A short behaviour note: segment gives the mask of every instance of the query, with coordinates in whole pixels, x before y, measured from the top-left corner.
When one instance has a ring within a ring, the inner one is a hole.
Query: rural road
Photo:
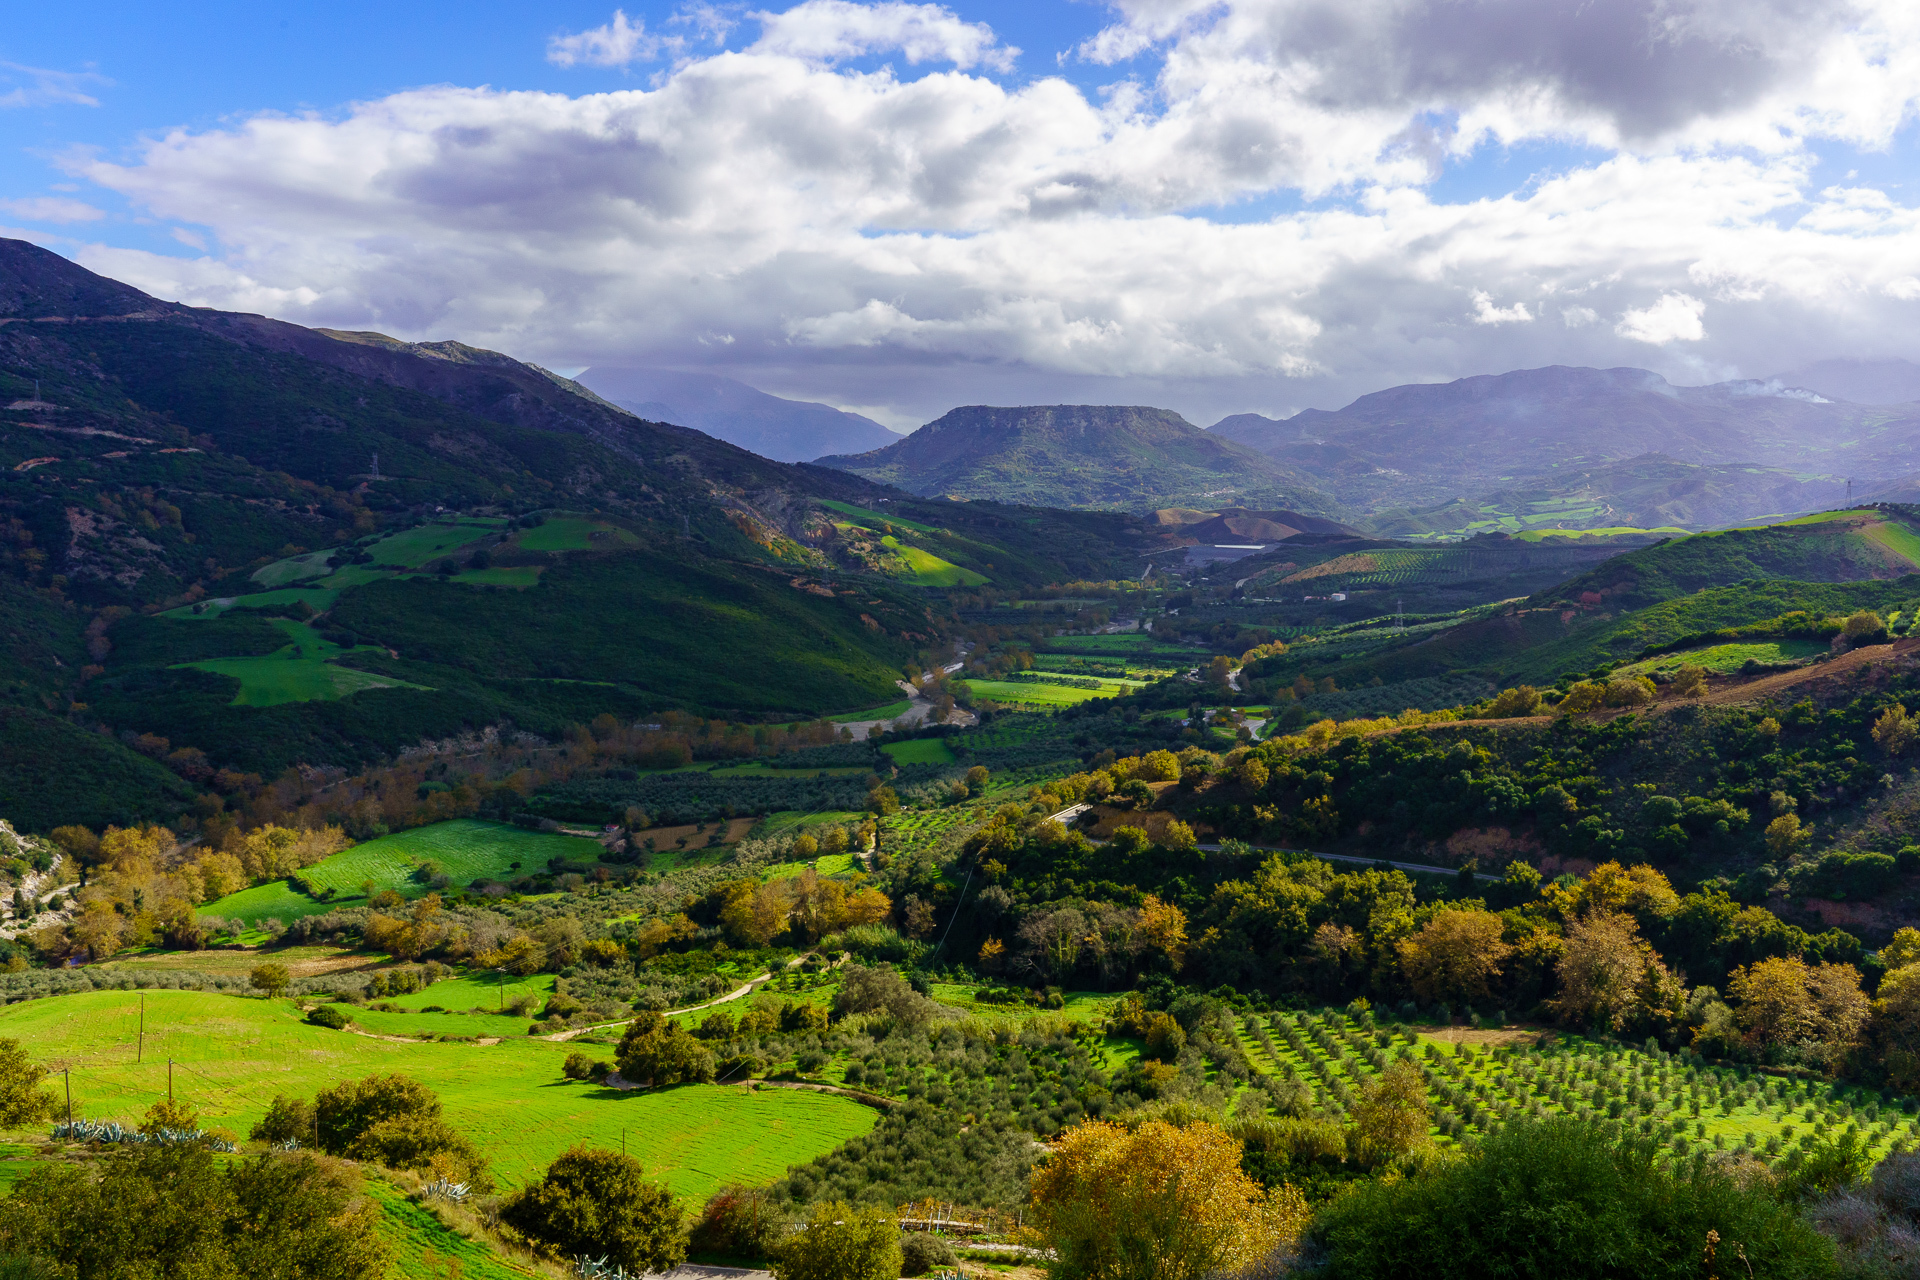
[[[1426,864],[1418,864],[1371,858],[1355,855],[1344,855],[1308,850],[1292,850],[1281,847],[1252,844],[1251,848],[1266,852],[1304,852],[1321,859],[1374,867],[1382,865],[1407,872],[1428,874],[1457,875],[1460,869]],[[1196,846],[1201,851],[1218,851],[1222,846],[1217,843],[1203,843]],[[1476,879],[1494,880],[1500,878],[1482,873],[1474,873]]]
[[[737,1000],[747,995],[756,987],[770,980],[775,975],[768,973],[754,978],[727,994],[701,1004],[680,1009],[662,1011],[662,1016],[667,1017],[699,1011]],[[614,1022],[572,1029],[539,1038],[557,1042],[569,1040],[589,1032],[627,1025],[633,1019],[625,1019]],[[804,957],[796,957],[789,961],[786,967],[792,968],[800,964]]]

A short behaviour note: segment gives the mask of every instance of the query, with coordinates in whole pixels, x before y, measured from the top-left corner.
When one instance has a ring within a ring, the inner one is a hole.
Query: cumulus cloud
[[[547,61],[566,68],[581,65],[604,67],[624,67],[635,61],[648,61],[658,57],[662,41],[647,34],[643,20],[630,20],[623,10],[616,9],[608,24],[582,32],[551,37],[548,44]]]
[[[1490,295],[1484,291],[1477,290],[1471,295],[1475,306],[1474,323],[1482,325],[1495,325],[1532,321],[1534,317],[1523,303],[1517,302],[1505,308],[1495,306]]]
[[[1680,293],[1669,293],[1647,307],[1628,310],[1614,328],[1619,336],[1632,340],[1658,345],[1676,341],[1700,342],[1706,336],[1702,319],[1706,305],[1702,300]]]
[[[205,229],[219,250],[191,260],[85,249],[82,260],[171,298],[416,336],[455,336],[563,365],[609,362],[780,369],[784,385],[837,401],[994,396],[981,379],[1024,389],[1120,380],[1136,390],[1076,393],[1154,399],[1171,387],[1246,386],[1246,403],[1306,403],[1281,382],[1352,389],[1540,363],[1656,362],[1670,343],[1724,366],[1806,356],[1806,332],[1845,351],[1901,331],[1920,297],[1917,213],[1877,190],[1815,185],[1808,137],[1872,139],[1920,93],[1920,27],[1892,4],[1818,9],[1786,0],[1552,6],[1504,0],[1123,1],[1105,57],[1131,39],[1158,64],[1101,96],[1054,77],[1002,83],[1015,55],[990,29],[936,5],[809,0],[785,12],[754,14],[758,36],[708,56],[684,56],[647,88],[579,96],[438,86],[357,104],[336,116],[262,116],[151,139],[131,163],[79,158],[76,171],[170,221]],[[1477,138],[1591,140],[1608,152],[1501,197],[1444,205],[1423,190],[1436,165]],[[1205,211],[1267,193],[1345,194],[1261,221],[1221,222]],[[918,75],[850,61],[894,53]],[[609,26],[651,39],[618,11]],[[1675,68],[1693,57],[1699,84]]]
[[[946,61],[963,70],[979,65],[1002,72],[1012,70],[1019,49],[1002,45],[988,23],[966,23],[943,5],[890,2],[866,5],[845,0],[809,0],[782,13],[760,12],[753,15],[762,25],[762,34],[751,51],[825,62],[897,51],[911,64]]]

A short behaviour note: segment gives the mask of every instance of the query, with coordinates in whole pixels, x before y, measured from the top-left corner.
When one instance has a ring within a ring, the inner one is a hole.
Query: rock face
[[[898,441],[898,434],[867,418],[819,403],[790,400],[768,394],[737,380],[709,374],[615,367],[595,367],[582,372],[575,381],[642,418],[688,426],[766,458],[786,462],[804,462],[826,455],[872,451]]]
[[[1170,411],[1149,406],[1059,406],[957,408],[894,445],[862,454],[822,457],[820,463],[922,494],[1077,508],[1095,508],[1144,512],[1175,506],[1217,511],[1220,507],[1283,508],[1324,515],[1332,504],[1297,471],[1230,440],[1204,432]]]

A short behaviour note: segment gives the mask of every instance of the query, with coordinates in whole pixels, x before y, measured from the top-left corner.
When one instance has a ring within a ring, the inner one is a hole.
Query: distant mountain
[[[1515,487],[1552,487],[1551,474],[1570,467],[1592,468],[1657,452],[1684,464],[1781,468],[1818,475],[1913,469],[1920,436],[1920,405],[1887,410],[1833,402],[1811,391],[1752,381],[1679,388],[1647,370],[1622,368],[1603,370],[1555,366],[1435,384],[1406,385],[1364,396],[1339,411],[1306,410],[1282,422],[1246,413],[1221,420],[1212,430],[1302,472],[1351,509],[1370,511],[1435,506]]]
[[[1730,524],[1762,515],[1792,514],[1840,504],[1845,498],[1844,480],[1826,476],[1809,478],[1784,470],[1747,465],[1708,466],[1681,462],[1661,454],[1648,455],[1590,468],[1565,468],[1487,494],[1418,510],[1397,509],[1373,514],[1361,523],[1379,536],[1398,537],[1501,531],[1514,534],[1539,529],[1674,528],[1698,529]]]
[[[975,406],[955,409],[895,444],[866,453],[823,457],[818,462],[920,494],[990,499],[1036,505],[1144,512],[1174,506],[1210,509],[1225,505],[1327,512],[1330,500],[1294,469],[1229,440],[1202,431],[1171,411],[1147,407],[1105,406],[1053,406],[1006,408]]]
[[[820,403],[789,400],[764,393],[742,382],[716,375],[648,369],[597,366],[582,372],[575,381],[640,417],[691,427],[762,456],[784,462],[804,462],[824,455],[865,452],[894,443],[900,436],[871,419]]]
[[[1832,359],[1814,363],[1793,371],[1776,375],[1772,380],[1786,387],[1807,389],[1829,399],[1867,405],[1895,405],[1920,401],[1920,364],[1900,359],[1876,360]]]

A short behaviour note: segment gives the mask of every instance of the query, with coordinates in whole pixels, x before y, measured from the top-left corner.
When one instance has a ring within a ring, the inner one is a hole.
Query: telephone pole
[[[73,1118],[72,1109],[70,1068],[62,1068],[66,1093],[66,1107],[67,1123],[71,1125]]]
[[[136,1060],[137,1064],[143,1060],[144,1036],[144,992],[140,996],[139,1027],[137,1045],[137,1055]]]
[[[174,1101],[173,1070],[174,1061],[170,1058],[168,1060],[168,1103],[170,1110]]]

